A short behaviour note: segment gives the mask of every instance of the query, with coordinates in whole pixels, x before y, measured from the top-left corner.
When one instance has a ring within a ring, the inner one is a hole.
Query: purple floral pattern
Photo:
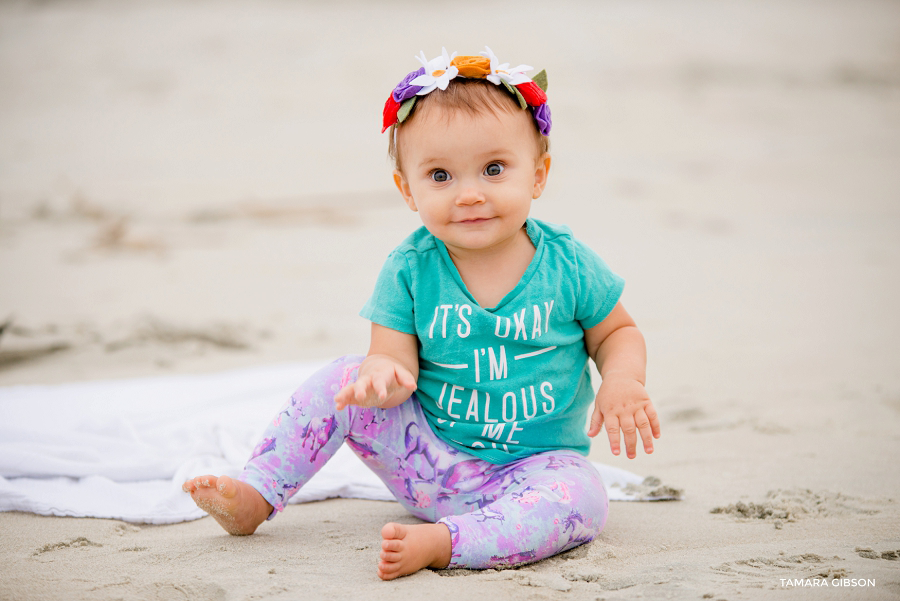
[[[346,382],[354,380],[361,357],[345,357],[322,369],[301,386],[270,425],[240,478],[253,486],[276,508],[271,517],[283,510],[289,498],[311,478],[345,441],[382,480],[403,506],[414,516],[427,521],[444,523],[450,529],[452,549],[450,567],[480,569],[521,565],[543,559],[593,540],[604,527],[608,509],[606,492],[598,474],[587,459],[571,451],[546,452],[503,465],[488,463],[447,445],[432,432],[416,398],[388,410],[352,406],[336,412],[333,396]]]

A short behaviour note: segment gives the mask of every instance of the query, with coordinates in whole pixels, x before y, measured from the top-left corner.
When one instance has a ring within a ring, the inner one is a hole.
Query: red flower
[[[517,90],[520,92],[529,106],[538,106],[546,103],[547,97],[544,91],[533,81],[528,81],[528,82],[516,85]]]
[[[390,95],[385,104],[383,114],[383,126],[382,133],[397,122],[397,115],[401,105],[396,101],[394,100],[392,95]]]

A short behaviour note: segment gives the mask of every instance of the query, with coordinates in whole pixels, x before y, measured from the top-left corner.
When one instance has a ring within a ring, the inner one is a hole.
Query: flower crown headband
[[[423,66],[404,77],[386,101],[383,114],[383,132],[393,125],[403,122],[410,114],[418,97],[426,95],[437,88],[445,90],[453,78],[485,79],[496,85],[503,87],[516,98],[521,108],[530,110],[541,134],[547,137],[551,128],[551,113],[546,103],[547,75],[543,69],[531,79],[524,74],[534,68],[525,64],[510,69],[509,63],[501,64],[488,46],[479,56],[456,56],[456,51],[450,56],[444,48],[441,55],[429,61],[422,52],[416,58]]]

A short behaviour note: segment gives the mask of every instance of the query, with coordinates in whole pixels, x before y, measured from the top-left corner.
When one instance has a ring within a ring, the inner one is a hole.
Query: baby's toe
[[[402,540],[396,539],[388,539],[382,541],[382,550],[389,552],[398,552],[402,550],[402,546],[403,544]]]
[[[399,563],[391,562],[385,562],[380,562],[378,568],[380,578],[387,579],[393,577],[397,575],[401,567]]]
[[[394,563],[399,562],[402,556],[400,553],[388,551],[381,551],[380,556],[381,560],[385,562]]]
[[[406,532],[405,526],[393,522],[389,522],[383,526],[381,533],[383,539],[401,539],[405,538]]]
[[[219,476],[216,487],[221,495],[226,498],[234,498],[237,494],[238,488],[234,480],[227,476]]]

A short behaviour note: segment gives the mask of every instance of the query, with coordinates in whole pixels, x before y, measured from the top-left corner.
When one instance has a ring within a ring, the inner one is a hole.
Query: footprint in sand
[[[148,598],[152,598],[161,601],[186,601],[192,599],[198,599],[197,593],[199,592],[192,587],[183,585],[166,583],[155,583],[144,588]],[[224,594],[222,597],[210,597],[204,595],[202,598],[224,598]]]
[[[784,523],[794,522],[799,519],[854,514],[872,515],[881,512],[876,506],[891,502],[880,500],[867,500],[838,493],[826,492],[816,493],[808,489],[795,489],[783,490],[779,489],[768,492],[765,500],[758,502],[739,502],[722,507],[714,507],[709,513],[729,515],[741,521],[762,520],[773,523],[776,528],[781,528]]]
[[[115,526],[114,533],[119,536],[124,536],[128,534],[136,533],[141,531],[141,528],[132,524],[120,523]]]
[[[826,579],[841,578],[845,577],[850,573],[847,569],[836,566],[834,561],[840,561],[838,557],[828,559],[813,553],[805,553],[797,555],[780,555],[776,557],[759,557],[730,561],[710,568],[719,573],[758,579],[762,582],[771,584],[773,578],[780,574],[786,574],[790,573],[792,578],[796,577]]]
[[[205,583],[201,585],[164,582],[157,582],[138,586],[127,576],[121,581],[116,581],[99,584],[90,590],[95,591],[103,591],[108,590],[117,592],[116,598],[164,601],[225,601],[227,594],[226,590],[220,586],[210,583]],[[278,590],[274,588],[267,593],[276,594],[284,591],[284,589]]]
[[[38,549],[33,552],[32,556],[37,557],[44,555],[44,554],[65,549],[72,549],[90,547],[102,547],[102,544],[90,540],[85,537],[78,537],[70,540],[53,543],[49,543]]]
[[[880,559],[892,561],[896,561],[900,560],[900,550],[887,550],[879,552],[870,547],[856,547],[855,550],[858,554],[861,557],[869,559]]]

